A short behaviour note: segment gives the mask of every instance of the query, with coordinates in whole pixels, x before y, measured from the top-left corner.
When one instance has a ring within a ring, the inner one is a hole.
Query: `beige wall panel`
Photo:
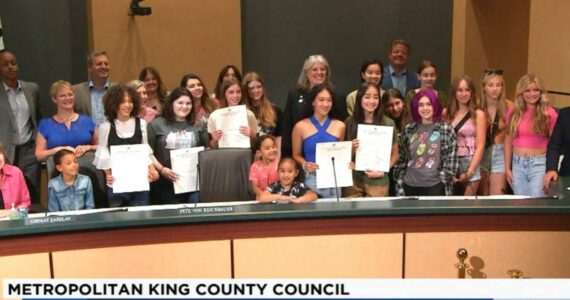
[[[231,258],[230,241],[225,241],[213,241],[163,244],[104,248],[56,252],[53,253],[54,278],[231,278]]]
[[[50,262],[48,253],[37,253],[35,254],[31,254],[12,256],[4,256],[0,257],[0,278],[50,278]]]
[[[140,6],[151,6],[153,15],[132,17],[127,15],[131,0],[92,0],[88,3],[90,36],[90,45],[95,49],[103,49],[109,52],[111,63],[111,78],[116,81],[123,82],[136,78],[140,70],[145,66],[154,66],[160,71],[168,89],[177,87],[182,76],[187,73],[195,73],[202,77],[208,88],[212,90],[219,71],[225,64],[236,64],[241,70],[241,25],[240,0],[145,0]]]
[[[49,253],[35,253],[37,254],[32,254],[12,256],[4,256],[0,257],[0,278],[4,279],[9,278],[51,278],[50,269]],[[0,284],[0,295],[3,295],[3,284]]]
[[[288,278],[402,278],[403,234],[363,234],[361,235],[345,235],[271,238],[247,239],[234,240],[234,250],[235,278],[273,278],[277,277]]]
[[[549,94],[548,97],[549,100],[552,105],[559,108],[563,108],[569,106],[570,106],[570,96],[565,95],[553,94]]]
[[[451,68],[451,79],[465,72],[465,44],[466,22],[467,4],[468,0],[454,0],[453,3],[452,28],[452,37]]]
[[[528,68],[529,72],[532,72],[543,79],[547,89],[562,92],[570,93],[570,36],[567,31],[570,26],[570,20],[568,13],[570,10],[570,1],[564,0],[531,0],[530,31],[530,38]],[[570,104],[566,101],[566,105]]]
[[[474,79],[478,92],[480,92],[480,78],[484,69],[488,68],[503,69],[505,78],[507,97],[513,98],[516,83],[521,76],[527,72],[526,64],[528,57],[530,0],[454,0],[452,63],[452,78],[463,73],[467,74]]]
[[[406,278],[457,278],[457,270],[455,266],[458,262],[456,253],[459,248],[464,248],[468,250],[469,256],[466,261],[470,266],[466,278],[509,278],[507,271],[513,269],[523,271],[524,277],[537,278],[570,278],[570,263],[567,250],[570,246],[570,232],[459,232],[457,233],[422,233],[406,234],[405,273]]]

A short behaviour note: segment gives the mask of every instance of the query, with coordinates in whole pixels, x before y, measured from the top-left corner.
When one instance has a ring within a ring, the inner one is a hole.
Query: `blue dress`
[[[321,125],[314,116],[310,116],[309,119],[316,128],[317,132],[303,140],[303,152],[305,160],[309,162],[316,162],[316,146],[318,143],[333,142],[340,141],[337,137],[327,132],[328,128],[332,122],[332,118],[328,117],[326,121]],[[305,184],[317,193],[319,198],[334,198],[338,194],[340,197],[340,188],[335,192],[335,188],[329,188],[317,189],[316,182],[316,173],[310,173],[305,170]]]
[[[92,139],[95,129],[95,124],[91,118],[80,114],[76,120],[71,122],[70,128],[67,128],[65,124],[57,122],[53,117],[42,119],[39,124],[38,130],[47,141],[47,149],[51,149],[60,146],[70,146],[75,148],[80,145],[92,145]]]

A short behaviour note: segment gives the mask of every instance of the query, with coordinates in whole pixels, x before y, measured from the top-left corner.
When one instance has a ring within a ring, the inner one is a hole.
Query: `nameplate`
[[[30,218],[29,218],[25,220],[25,224],[26,226],[31,225],[44,225],[61,224],[70,223],[75,221],[75,216],[48,216],[50,217]]]
[[[193,215],[212,214],[229,213],[233,213],[234,211],[234,207],[232,206],[219,206],[217,207],[203,207],[187,208],[183,208],[179,210],[179,214],[184,215],[190,214]]]

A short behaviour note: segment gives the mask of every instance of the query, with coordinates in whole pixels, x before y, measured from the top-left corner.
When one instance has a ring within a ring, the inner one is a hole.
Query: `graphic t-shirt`
[[[409,147],[410,158],[408,162],[407,169],[404,179],[404,181],[407,185],[414,186],[419,186],[426,187],[433,186],[441,182],[438,168],[440,160],[441,146],[441,133],[438,131],[434,131],[435,124],[422,124],[418,126],[418,130],[413,134],[410,140]]]

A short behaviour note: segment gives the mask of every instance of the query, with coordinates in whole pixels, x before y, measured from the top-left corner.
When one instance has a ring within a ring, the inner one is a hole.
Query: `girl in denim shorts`
[[[504,79],[502,75],[502,70],[489,69],[484,71],[482,78],[481,107],[485,112],[487,128],[485,153],[481,165],[481,181],[479,191],[480,195],[501,195],[506,193],[507,184],[505,173],[504,150],[504,144],[506,133],[506,111],[513,106],[512,101],[506,99],[504,85]]]
[[[449,120],[457,135],[457,153],[459,165],[458,172],[454,179],[455,185],[464,188],[463,194],[469,196],[476,195],[481,177],[479,165],[483,157],[485,142],[485,132],[486,128],[485,113],[476,107],[476,91],[472,80],[466,75],[461,75],[453,81],[450,95]]]
[[[508,129],[505,141],[505,157],[506,177],[508,182],[512,187],[515,195],[524,195],[532,197],[544,197],[543,180],[546,170],[546,152],[548,142],[558,115],[555,109],[548,104],[545,88],[541,80],[531,73],[522,77],[517,84],[515,100],[513,108],[507,111]]]

